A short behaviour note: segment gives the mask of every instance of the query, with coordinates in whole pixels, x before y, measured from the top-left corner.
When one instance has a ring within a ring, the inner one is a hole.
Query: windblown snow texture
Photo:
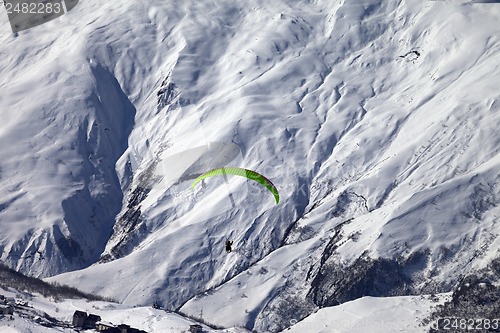
[[[62,282],[130,304],[150,304],[159,299],[167,306],[224,326],[238,325],[261,332],[282,330],[323,307],[333,307],[368,296],[380,297],[453,291],[465,277],[480,272],[499,256],[500,124],[498,81],[500,74],[500,5],[476,1],[392,1],[370,0],[336,1],[180,1],[108,1],[86,0],[61,17],[31,30],[12,35],[5,14],[0,27],[0,142],[0,238],[1,260],[20,271]],[[192,192],[189,185],[203,172],[228,165],[254,170],[272,180],[281,195],[277,206],[261,190],[239,178],[219,177]],[[223,247],[227,239],[234,241],[235,251],[227,256]],[[213,143],[228,145],[227,151],[215,144],[213,160],[208,147]]]

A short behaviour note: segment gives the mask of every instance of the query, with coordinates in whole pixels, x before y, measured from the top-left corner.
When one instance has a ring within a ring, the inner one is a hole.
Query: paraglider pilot
[[[228,240],[226,242],[226,252],[228,253],[232,252],[232,246],[233,242]]]

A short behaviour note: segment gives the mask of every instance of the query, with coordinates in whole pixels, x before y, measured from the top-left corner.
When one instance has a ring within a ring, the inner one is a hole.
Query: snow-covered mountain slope
[[[111,232],[115,216],[121,208],[122,192],[115,171],[115,163],[127,146],[127,138],[134,120],[135,108],[115,77],[114,66],[119,55],[103,42],[92,41],[91,35],[99,35],[99,30],[88,25],[91,16],[67,14],[61,19],[13,36],[2,9],[0,79],[0,105],[2,124],[0,130],[1,147],[0,152],[0,185],[1,193],[0,212],[2,260],[16,268],[35,275],[47,275],[88,266],[98,259]],[[101,51],[116,59],[94,63],[91,58]],[[105,5],[94,4],[94,10]]]
[[[342,1],[203,2],[199,1],[102,2],[87,0],[57,20],[16,35],[9,34],[7,24],[1,25],[0,108],[2,115],[0,158],[0,212],[2,260],[24,272],[46,276],[87,267],[50,278],[132,304],[150,304],[156,300],[195,316],[209,304],[211,320],[231,310],[235,322],[250,329],[275,332],[325,306],[333,306],[365,296],[391,296],[450,291],[466,275],[483,268],[499,254],[499,107],[498,102],[500,6],[491,3],[358,0]],[[209,169],[228,165],[252,169],[268,177],[278,188],[282,200],[277,206],[267,189],[238,177],[214,177],[191,189],[192,179]],[[235,251],[228,255],[223,251],[226,238],[234,241]]]
[[[419,296],[398,296],[400,297],[381,298],[365,297],[331,308],[325,308],[320,310],[306,319],[294,325],[291,329],[286,331],[290,333],[301,332],[315,332],[319,333],[342,332],[424,332],[426,326],[436,325],[435,321],[426,325],[421,322],[429,314],[429,310],[439,301],[439,297],[434,300],[427,297]],[[447,295],[442,295],[443,299]]]
[[[232,327],[225,329],[214,329],[207,326],[182,317],[177,314],[149,307],[132,307],[110,302],[96,301],[91,301],[80,299],[52,299],[36,294],[23,292],[13,289],[0,289],[0,294],[10,299],[15,299],[17,303],[12,316],[0,316],[0,332],[4,333],[77,332],[77,328],[71,327],[74,311],[81,311],[101,317],[101,321],[111,326],[123,324],[152,333],[170,333],[187,332],[190,326],[196,324],[203,325],[203,332],[210,333],[249,333],[242,327]],[[422,320],[428,315],[431,308],[449,297],[445,295],[439,295],[432,298],[421,296],[408,296],[385,298],[366,297],[332,308],[324,308],[301,322],[291,321],[292,326],[287,332],[319,333],[364,331],[368,329],[374,332],[401,331],[408,332],[422,332],[422,329],[435,323],[422,324]],[[94,329],[86,332],[96,332]]]
[[[0,316],[0,333],[21,333],[30,332],[34,333],[49,332],[77,332],[82,331],[72,325],[74,311],[80,311],[99,316],[103,322],[111,326],[125,325],[151,333],[169,333],[188,332],[190,325],[202,325],[177,314],[149,307],[132,307],[110,302],[94,301],[79,299],[62,299],[54,300],[37,294],[25,293],[12,289],[5,290],[0,287],[0,295],[10,298],[15,298],[18,302],[12,316]],[[249,333],[244,328],[232,328],[220,330],[203,325],[203,333]],[[85,332],[98,332],[90,329]],[[24,305],[19,305],[21,301]]]

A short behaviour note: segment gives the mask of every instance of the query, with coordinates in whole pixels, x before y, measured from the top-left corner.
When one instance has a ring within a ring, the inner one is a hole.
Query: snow
[[[332,333],[351,332],[361,332],[368,331],[376,333],[381,332],[424,332],[427,325],[422,324],[422,320],[428,315],[431,307],[437,304],[425,296],[407,296],[405,297],[375,298],[371,297],[365,297],[331,308],[325,308],[320,310],[301,322],[295,324],[290,329],[286,330],[287,333],[302,332]]]
[[[411,296],[382,298],[366,297],[334,307],[321,309],[303,321],[291,320],[292,327],[283,332],[351,332],[355,330],[362,330],[368,327],[374,332],[400,331],[407,332],[421,332],[426,325],[422,321],[433,307],[443,302],[449,298],[449,294],[444,294],[431,297],[427,296]],[[130,307],[115,303],[69,299],[56,301],[37,295],[21,294],[14,290],[8,290],[0,289],[0,294],[10,297],[28,297],[28,309],[40,311],[61,321],[71,322],[74,311],[78,310],[98,315],[102,318],[102,322],[107,322],[116,325],[123,323],[152,333],[157,332],[165,333],[186,331],[194,322],[184,318],[177,314],[147,307]],[[12,320],[5,318],[0,319],[0,332],[31,332],[35,333],[56,331],[61,332],[75,332],[72,328],[53,327],[47,328],[36,323],[36,317],[20,317],[16,311]],[[204,326],[204,332],[211,333],[242,333],[249,332],[242,328],[234,327],[221,330],[215,330]]]
[[[116,326],[120,324],[126,324],[132,327],[144,330],[148,332],[169,333],[188,331],[190,325],[197,323],[176,314],[149,307],[131,307],[122,305],[117,303],[101,302],[73,299],[68,299],[57,301],[45,298],[39,295],[30,295],[28,309],[39,311],[59,320],[71,324],[74,312],[77,310],[100,316],[104,322],[108,322]],[[0,319],[0,332],[31,332],[35,333],[48,332],[75,332],[74,328],[50,327],[52,328],[45,327],[36,323],[36,317],[29,318],[25,316],[20,316],[16,309],[12,320],[6,317]],[[248,332],[243,330],[237,330],[236,328],[225,330],[215,330],[203,325],[204,332],[211,333],[222,332]],[[6,291],[0,288],[0,294],[7,295],[15,295],[16,293],[12,291]]]
[[[267,257],[224,284],[208,291],[189,301],[182,307],[182,311],[193,315],[201,312],[209,318],[224,326],[235,326],[241,323],[254,320],[255,312],[263,310],[266,304],[271,301],[275,293],[279,289],[299,271],[307,267],[312,262],[312,258],[303,258],[296,260],[303,253],[311,252],[316,244],[312,241],[301,242],[298,246],[287,246],[275,251],[275,255]],[[236,252],[236,256],[241,257],[241,253]]]
[[[500,148],[498,99],[500,6],[473,1],[390,1],[370,0],[298,2],[294,0],[230,2],[168,1],[152,0],[148,2],[86,0],[55,21],[12,35],[6,14],[0,14],[0,154],[0,260],[21,271],[116,299],[128,306],[148,306],[156,300],[192,316],[200,315],[217,324],[267,331],[283,298],[306,302],[304,316],[318,310],[307,295],[312,287],[309,275],[317,273],[326,249],[335,248],[328,260],[347,267],[363,255],[400,261],[425,252],[430,255],[417,271],[413,287],[418,293],[447,292],[465,275],[487,266],[499,254]],[[389,318],[397,318],[400,301],[410,323],[428,304],[416,298],[364,298],[312,314],[311,322],[322,321],[322,313],[336,315],[353,305],[370,320],[375,315],[364,308],[371,303]],[[281,199],[278,206],[265,189],[239,177],[215,177],[191,190],[192,179],[207,169],[224,166],[244,167],[262,173],[278,187]],[[155,314],[145,307],[137,312],[151,322],[136,322],[155,329]],[[234,240],[236,251],[228,256],[223,250],[226,239]]]

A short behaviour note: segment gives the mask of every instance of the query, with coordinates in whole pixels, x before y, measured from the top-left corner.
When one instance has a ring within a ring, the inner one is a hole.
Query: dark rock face
[[[411,273],[416,270],[414,268],[421,266],[426,260],[426,254],[417,254],[405,261],[391,260],[382,258],[378,259],[372,259],[365,256],[360,257],[351,265],[347,267],[329,261],[322,265],[313,279],[307,297],[316,305],[320,307],[334,306],[365,296],[383,297],[392,296],[409,295],[414,293],[414,277]]]
[[[113,234],[110,240],[114,245],[110,250],[101,256],[100,262],[108,262],[115,259],[120,258],[130,253],[138,242],[140,237],[144,234],[146,227],[142,222],[141,215],[141,204],[151,190],[155,183],[161,180],[154,172],[158,161],[154,161],[145,171],[137,176],[137,184],[127,196],[127,206],[123,213],[119,215],[113,229]]]
[[[305,318],[312,313],[317,310],[317,307],[309,301],[298,295],[288,294],[288,288],[284,288],[283,292],[281,292],[280,296],[271,301],[257,318],[257,320],[262,326],[258,327],[257,331],[280,332]],[[256,323],[252,322],[251,326]]]
[[[131,194],[127,208],[123,215],[120,216],[117,221],[114,228],[114,233],[112,237],[118,239],[115,245],[110,252],[101,256],[100,261],[103,262],[108,262],[114,259],[123,257],[131,252],[135,243],[134,236],[136,229],[141,227],[141,212],[140,203],[150,190],[138,187]]]

